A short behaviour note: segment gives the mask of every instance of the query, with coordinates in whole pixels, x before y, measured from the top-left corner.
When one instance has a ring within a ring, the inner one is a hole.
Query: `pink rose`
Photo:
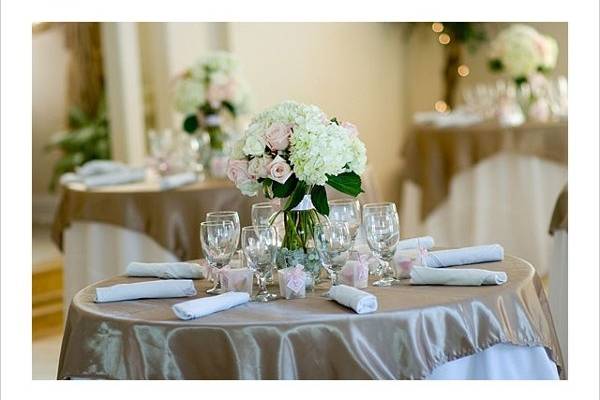
[[[275,123],[268,128],[266,132],[265,137],[268,147],[272,150],[285,150],[289,145],[289,139],[292,132],[292,125],[287,125],[279,123]]]
[[[276,156],[274,160],[267,166],[269,173],[269,178],[277,182],[282,184],[286,182],[289,177],[291,176],[292,172],[290,165],[280,156]]]
[[[236,85],[234,81],[230,81],[225,84],[213,84],[209,85],[206,95],[207,100],[213,107],[218,108],[223,101],[230,100],[234,97]]]
[[[354,138],[358,136],[359,133],[358,132],[357,127],[353,124],[349,122],[345,122],[341,124],[341,127],[345,128],[347,131],[348,135],[350,138]]]
[[[227,177],[237,185],[247,181],[251,179],[250,175],[248,172],[248,160],[237,160],[233,159],[229,160],[227,168]]]

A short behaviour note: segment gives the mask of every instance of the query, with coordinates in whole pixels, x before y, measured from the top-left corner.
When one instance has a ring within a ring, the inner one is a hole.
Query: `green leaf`
[[[318,185],[314,186],[311,192],[311,200],[317,211],[321,214],[327,216],[329,215],[329,208],[326,191],[324,186]]]
[[[273,198],[272,187],[271,189],[272,180],[267,178],[266,178],[262,180],[262,186],[264,195],[269,199],[271,199]]]
[[[190,134],[195,132],[199,125],[199,123],[196,115],[194,114],[189,114],[185,119],[183,123],[183,129]]]
[[[361,180],[360,176],[353,172],[346,172],[335,176],[327,175],[328,179],[327,184],[337,190],[341,192],[355,197],[364,192],[361,187]]]
[[[236,108],[231,102],[227,101],[223,101],[222,104],[234,117],[237,116],[237,112]]]
[[[498,59],[493,59],[488,62],[488,65],[491,71],[498,72],[503,70],[504,68],[503,63]]]
[[[294,190],[298,181],[298,180],[293,173],[287,180],[284,184],[278,183],[280,182],[272,181],[273,185],[272,187],[274,196],[280,198],[284,198],[290,196]]]
[[[299,181],[290,197],[288,199],[284,207],[284,211],[290,211],[300,203],[306,193],[306,183],[302,181]]]
[[[73,128],[78,128],[88,124],[89,122],[89,118],[81,108],[75,106],[70,109],[68,114],[68,118],[69,126]]]

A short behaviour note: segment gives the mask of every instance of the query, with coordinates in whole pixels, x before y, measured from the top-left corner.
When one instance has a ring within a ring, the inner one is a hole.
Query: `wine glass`
[[[210,212],[206,214],[206,221],[220,222],[225,221],[230,221],[234,224],[236,239],[235,245],[237,250],[239,244],[240,234],[240,221],[238,213],[235,211],[216,211],[214,212]]]
[[[361,222],[361,213],[359,201],[354,199],[340,199],[329,201],[329,218],[331,221],[342,222],[347,222],[351,237],[352,245],[353,247],[360,228]]]
[[[271,226],[259,225],[261,226],[249,226],[242,228],[242,249],[245,256],[247,265],[255,272],[259,287],[258,292],[253,301],[262,302],[267,302],[277,299],[277,295],[269,292],[267,288],[267,278],[275,262],[277,250],[277,233],[275,228]]]
[[[343,222],[329,221],[331,222],[317,224],[314,228],[314,236],[315,246],[319,255],[322,264],[330,275],[331,279],[331,287],[339,284],[338,279],[338,275],[344,266],[348,258],[348,254],[351,247],[352,241],[347,222]]]
[[[200,236],[202,249],[210,268],[219,270],[230,263],[230,261],[237,247],[239,236],[232,221],[206,221],[201,223]],[[220,294],[223,292],[220,280],[216,276],[214,286],[205,292],[209,294]]]
[[[281,213],[279,204],[272,201],[270,201],[252,204],[251,214],[252,224],[256,226],[263,225],[270,225],[276,228],[278,235],[278,240],[281,240],[283,235],[283,217]]]
[[[372,284],[381,287],[391,286],[394,281],[394,271],[389,264],[395,253],[397,244],[399,240],[399,225],[398,214],[389,210],[381,209],[379,211],[368,213],[364,218],[364,222],[368,244],[373,253],[380,261],[380,279]]]

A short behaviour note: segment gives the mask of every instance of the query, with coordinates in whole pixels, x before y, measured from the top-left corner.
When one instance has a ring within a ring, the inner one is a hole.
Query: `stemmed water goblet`
[[[315,246],[323,266],[330,275],[331,280],[331,284],[330,288],[339,284],[338,276],[348,259],[349,251],[352,244],[352,240],[347,222],[331,221],[330,222],[317,224],[314,228],[314,236]]]
[[[259,302],[267,302],[277,299],[277,295],[269,292],[267,288],[267,279],[275,262],[277,251],[277,233],[275,228],[271,226],[259,225],[261,226],[249,226],[242,228],[242,248],[248,267],[253,270],[257,278],[259,288],[257,294],[253,300]]]
[[[238,246],[240,238],[240,221],[238,213],[235,211],[215,211],[213,212],[208,212],[206,215],[206,221],[219,222],[226,221],[230,221],[233,223],[236,234],[236,250]]]
[[[359,200],[354,199],[338,199],[329,201],[329,220],[337,222],[347,222],[352,242],[351,247],[355,245],[356,238],[358,234],[361,224],[361,213]]]
[[[201,243],[202,249],[210,268],[220,271],[225,266],[229,264],[232,257],[236,250],[239,236],[232,221],[206,221],[201,223],[200,232]],[[217,275],[214,279],[214,286],[205,292],[209,294],[219,294],[223,293],[220,279]]]
[[[364,224],[366,232],[366,236],[368,244],[373,253],[380,261],[380,269],[379,271],[380,279],[373,283],[373,285],[382,287],[391,286],[394,281],[394,272],[390,262],[395,253],[397,244],[399,240],[399,224],[397,212],[383,208],[369,213],[364,216]]]

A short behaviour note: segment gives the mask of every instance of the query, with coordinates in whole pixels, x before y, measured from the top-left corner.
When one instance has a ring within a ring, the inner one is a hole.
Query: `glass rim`
[[[223,221],[202,221],[200,224],[200,226],[218,226],[226,224],[230,224],[230,225],[234,226],[234,222],[233,221],[225,220]]]
[[[363,208],[378,207],[382,207],[392,205],[396,208],[396,204],[393,202],[375,202],[373,203],[367,203],[363,205]]]
[[[258,202],[260,203],[256,203],[252,204],[251,208],[257,208],[262,207],[267,208],[265,207],[277,208],[278,206],[273,204],[269,202]]]
[[[207,218],[208,216],[219,215],[239,215],[237,211],[214,211],[210,212],[207,212],[206,214]]]
[[[329,204],[348,204],[359,203],[360,206],[360,203],[358,199],[334,199],[332,200],[328,200]]]
[[[257,228],[262,229],[266,228],[268,229],[272,229],[276,231],[276,229],[274,226],[270,225],[266,225],[260,224],[262,225],[252,225],[241,227],[242,231],[246,230],[246,231],[250,230],[254,230]]]

